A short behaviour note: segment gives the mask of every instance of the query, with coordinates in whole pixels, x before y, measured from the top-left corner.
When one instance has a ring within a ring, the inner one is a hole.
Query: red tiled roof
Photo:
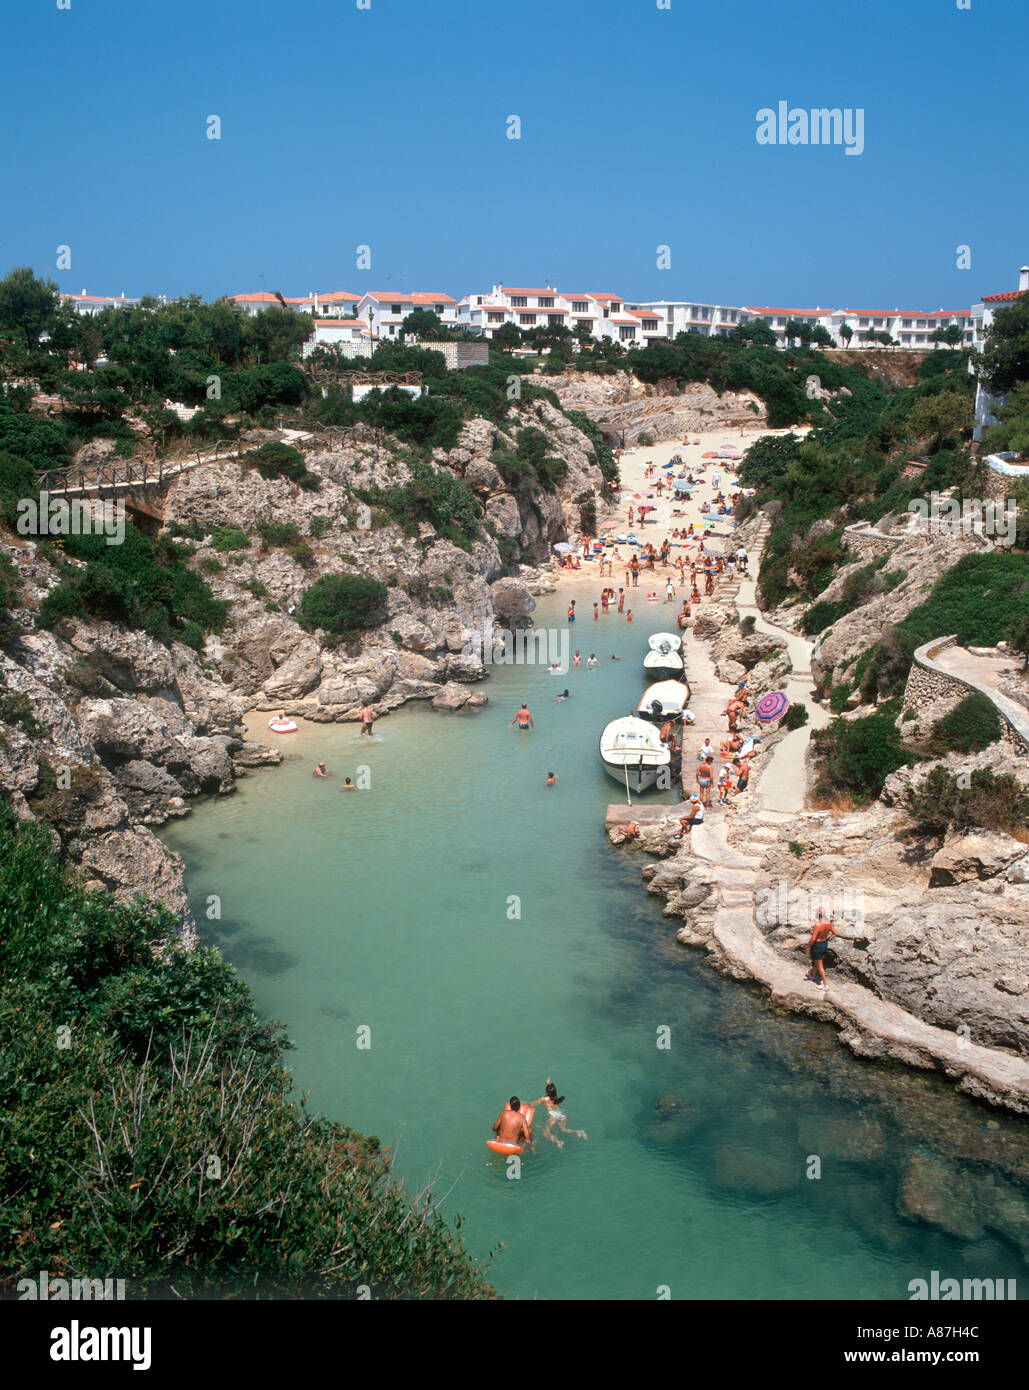
[[[1014,291],[1004,292],[988,296],[983,296],[983,303],[1002,302],[1013,302],[1027,291]]]
[[[828,311],[818,309],[814,310],[765,306],[754,306],[746,305],[741,307],[748,313],[761,313],[783,315],[794,318],[805,317],[818,317]],[[720,306],[711,306],[717,308],[730,308],[735,306]]]
[[[314,322],[316,326],[344,327],[364,329],[367,329],[367,322],[359,319],[339,318],[316,318]]]
[[[267,292],[263,291],[250,293],[235,295],[228,297],[237,302],[264,302],[279,303],[278,296]]]
[[[502,285],[498,287],[501,292],[507,295],[516,295],[521,296],[525,295],[544,296],[566,297],[556,290],[549,288],[534,288],[512,287]]]
[[[125,299],[125,295],[117,296],[96,295],[65,293],[61,293],[60,297],[81,302],[87,301],[92,302],[115,302],[120,303]]]

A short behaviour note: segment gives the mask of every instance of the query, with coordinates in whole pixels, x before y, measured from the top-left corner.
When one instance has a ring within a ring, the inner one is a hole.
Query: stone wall
[[[991,699],[1001,718],[1005,741],[1019,757],[1029,751],[1029,717],[1020,717],[1005,699],[987,686],[947,671],[938,665],[934,659],[939,652],[956,643],[956,637],[952,635],[925,644],[915,651],[903,699],[903,708],[921,711],[940,699],[957,695],[962,698],[972,691],[982,693]]]
[[[870,558],[892,552],[896,545],[909,537],[905,533],[887,534],[879,531],[865,523],[857,523],[844,529],[843,544],[849,548],[855,550],[861,556]]]

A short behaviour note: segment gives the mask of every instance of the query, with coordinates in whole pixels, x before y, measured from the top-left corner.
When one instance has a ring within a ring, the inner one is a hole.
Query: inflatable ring
[[[282,734],[296,732],[298,728],[297,724],[292,720],[288,719],[282,720],[274,719],[269,722],[268,726],[271,731]]]

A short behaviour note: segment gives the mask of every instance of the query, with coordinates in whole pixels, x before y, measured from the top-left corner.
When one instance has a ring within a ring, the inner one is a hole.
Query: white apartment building
[[[679,332],[693,332],[705,337],[724,336],[741,323],[749,321],[750,315],[746,309],[716,304],[708,304],[692,301],[661,301],[639,302],[632,301],[628,307],[632,310],[657,315],[662,325],[661,337],[672,340]]]
[[[78,314],[93,315],[109,308],[134,308],[140,303],[139,299],[127,299],[123,292],[119,297],[88,295],[84,288],[81,294],[65,293],[60,293],[60,299],[66,303],[70,303]]]
[[[369,327],[367,321],[334,316],[327,318],[315,318],[313,335],[304,346],[304,356],[308,356],[319,346],[355,343],[363,344],[369,356],[372,350]]]
[[[983,297],[971,310],[973,329],[973,347],[980,352],[984,346],[986,334],[997,310],[1013,303],[1029,291],[1029,266],[1022,266],[1019,271],[1019,285],[1017,290],[1003,292]],[[984,386],[981,381],[977,381],[975,408],[975,423],[973,439],[978,441],[986,427],[1000,423],[994,412],[997,407],[1005,404],[1005,396],[991,394]],[[969,370],[974,372],[974,366],[970,361]]]
[[[359,300],[357,306],[358,317],[366,321],[373,338],[384,339],[399,338],[404,319],[417,308],[434,312],[443,324],[455,328],[459,326],[457,301],[442,293],[415,292],[405,295],[387,291],[366,292]]]
[[[306,297],[295,299],[287,298],[286,302],[290,307],[300,311],[312,313],[317,320],[353,317],[360,302],[360,296],[341,290],[320,294],[312,292]]]

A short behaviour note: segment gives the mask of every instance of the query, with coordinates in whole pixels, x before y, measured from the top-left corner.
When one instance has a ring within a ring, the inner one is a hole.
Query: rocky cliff
[[[389,436],[362,426],[304,440],[305,466],[320,482],[310,491],[233,461],[211,463],[179,476],[165,498],[165,520],[201,537],[191,560],[229,607],[226,627],[201,653],[113,622],[65,620],[52,631],[36,630],[35,615],[42,598],[59,583],[59,552],[8,533],[0,547],[19,572],[20,594],[0,657],[0,789],[20,816],[46,820],[88,882],[130,897],[140,892],[165,902],[191,931],[181,864],[150,828],[187,811],[193,795],[230,793],[250,769],[280,760],[277,752],[247,740],[241,718],[249,709],[279,710],[321,722],[352,719],[366,700],[386,712],[411,699],[428,699],[440,710],[484,703],[485,697],[468,687],[489,675],[468,641],[474,633],[528,623],[541,582],[533,569],[502,561],[500,548],[506,539],[522,557],[543,561],[554,542],[579,533],[584,494],[602,511],[602,479],[590,442],[554,407],[541,401],[514,410],[502,426],[480,418],[466,422],[456,448],[433,455],[433,465],[460,478],[483,505],[483,535],[465,551],[422,522],[414,539],[395,524],[370,525],[357,491],[402,484],[411,477],[410,453]],[[304,591],[321,574],[368,575],[388,586],[386,619],[356,642],[334,644],[301,627],[295,616]],[[530,425],[545,432],[549,453],[568,465],[559,489],[506,486],[490,456],[498,448],[514,451],[516,431]],[[290,549],[262,543],[255,532],[261,520],[291,523],[305,543]],[[243,529],[249,542],[245,549],[220,553],[210,544],[215,527]]]
[[[766,419],[765,404],[750,391],[726,391],[719,395],[708,383],[689,383],[679,392],[674,382],[650,384],[641,382],[631,373],[623,371],[605,376],[577,373],[549,378],[546,383],[556,392],[563,408],[584,411],[596,422],[608,437],[627,447],[635,445],[642,433],[650,433],[655,440],[681,438],[687,433],[724,426],[743,425],[751,426]]]

